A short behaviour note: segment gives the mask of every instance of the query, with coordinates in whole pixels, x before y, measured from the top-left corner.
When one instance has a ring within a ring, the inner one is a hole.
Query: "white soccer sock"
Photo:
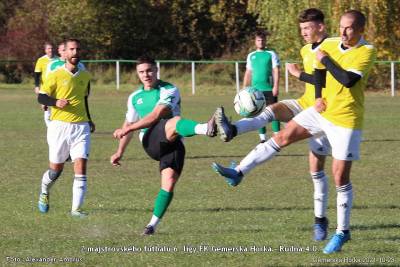
[[[311,175],[314,186],[314,211],[315,217],[321,218],[326,217],[326,213],[328,201],[328,178],[325,174],[323,170],[318,172],[312,172]]]
[[[85,195],[87,188],[87,179],[86,175],[75,175],[74,181],[73,184],[73,188],[72,207],[72,211],[75,211],[79,209],[83,204]]]
[[[259,134],[260,139],[261,141],[265,141],[266,139],[266,134]]]
[[[149,223],[147,224],[153,227],[154,229],[155,231],[155,229],[161,220],[161,219],[154,215],[152,215],[152,217]]]
[[[43,175],[42,179],[41,188],[41,193],[48,194],[51,187],[55,182],[56,180],[56,178],[52,180],[49,176],[49,170],[47,170]]]
[[[266,161],[271,159],[276,154],[280,151],[280,148],[271,137],[269,140],[264,143],[261,143],[256,146],[240,163],[235,169],[242,172],[243,174],[247,174],[249,172],[258,165]]]
[[[337,231],[349,230],[350,226],[350,215],[352,207],[353,193],[352,186],[351,182],[346,185],[336,187],[337,195]]]
[[[206,135],[208,127],[207,123],[202,123],[204,124],[198,124],[196,125],[194,130],[197,135]]]
[[[253,118],[245,118],[238,121],[234,123],[237,129],[237,135],[239,135],[247,132],[254,131],[265,126],[273,120],[275,119],[275,116],[273,112],[270,107],[266,107],[259,115]]]

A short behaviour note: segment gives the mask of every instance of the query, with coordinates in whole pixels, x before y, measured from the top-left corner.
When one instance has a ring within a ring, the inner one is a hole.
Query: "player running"
[[[70,39],[65,42],[66,50],[66,64],[53,72],[48,76],[43,86],[39,92],[38,99],[39,103],[51,107],[51,120],[48,126],[47,133],[47,139],[49,147],[49,168],[43,175],[38,206],[40,213],[47,213],[49,209],[49,197],[50,189],[62,172],[66,160],[70,156],[74,164],[74,176],[71,215],[77,217],[83,217],[88,215],[82,211],[82,207],[87,188],[87,162],[90,150],[90,134],[95,131],[95,126],[91,119],[88,104],[88,98],[90,90],[90,74],[85,70],[79,69],[78,65],[80,58],[80,42],[75,39]]]

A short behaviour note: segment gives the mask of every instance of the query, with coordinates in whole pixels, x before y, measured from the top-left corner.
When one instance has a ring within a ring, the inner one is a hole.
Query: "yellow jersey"
[[[361,79],[354,84],[351,88],[347,88],[336,80],[328,70],[326,80],[326,88],[323,89],[323,97],[325,98],[327,105],[326,111],[321,115],[334,124],[341,127],[353,129],[362,129],[364,116],[364,92],[370,71],[376,58],[376,49],[362,38],[356,46],[348,49],[343,49],[341,39],[337,37],[326,39],[320,46],[320,50],[326,52],[335,64],[339,65],[344,70],[353,72],[360,75]]]
[[[53,59],[48,57],[49,56],[45,55],[41,57],[36,61],[34,72],[40,72],[41,74],[41,79],[40,86],[43,86],[46,76],[47,70],[47,68],[49,64]]]
[[[318,50],[319,46],[315,47],[313,50],[312,45],[313,44],[308,44],[304,46],[303,46],[301,50],[300,51],[301,56],[303,60],[303,64],[304,72],[308,74],[312,75],[314,70],[314,64],[316,52]],[[304,109],[306,109],[309,107],[313,106],[315,103],[315,88],[313,84],[307,83],[306,83],[305,87],[305,91],[303,95],[298,99],[297,100],[298,104]]]
[[[40,93],[46,94],[51,97],[58,99],[67,99],[70,103],[62,109],[55,106],[51,106],[51,120],[57,120],[67,122],[80,122],[89,121],[86,110],[84,97],[89,94],[89,90],[90,75],[86,70],[79,68],[77,72],[73,74],[63,66],[50,73],[46,79],[44,84],[40,91]]]

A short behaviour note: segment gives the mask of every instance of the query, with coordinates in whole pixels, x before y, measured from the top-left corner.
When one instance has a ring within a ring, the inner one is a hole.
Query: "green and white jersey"
[[[246,68],[252,72],[252,82],[251,86],[261,91],[271,91],[273,86],[272,69],[278,67],[279,67],[280,63],[279,59],[277,55],[274,51],[270,50],[257,50],[248,54],[246,62]]]
[[[147,90],[146,91],[142,85],[134,92],[130,95],[127,102],[127,106],[126,121],[132,123],[137,121],[141,119],[153,111],[154,108],[158,105],[165,105],[169,107],[171,111],[171,118],[175,116],[180,115],[180,106],[181,100],[179,90],[177,87],[169,83],[159,80],[158,81],[155,87]],[[140,131],[144,132],[145,128]]]

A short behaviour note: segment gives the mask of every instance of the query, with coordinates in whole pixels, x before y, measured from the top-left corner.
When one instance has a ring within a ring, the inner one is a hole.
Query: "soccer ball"
[[[243,117],[253,117],[259,114],[264,108],[266,103],[263,93],[251,87],[247,87],[237,93],[234,99],[234,108],[237,114]]]

